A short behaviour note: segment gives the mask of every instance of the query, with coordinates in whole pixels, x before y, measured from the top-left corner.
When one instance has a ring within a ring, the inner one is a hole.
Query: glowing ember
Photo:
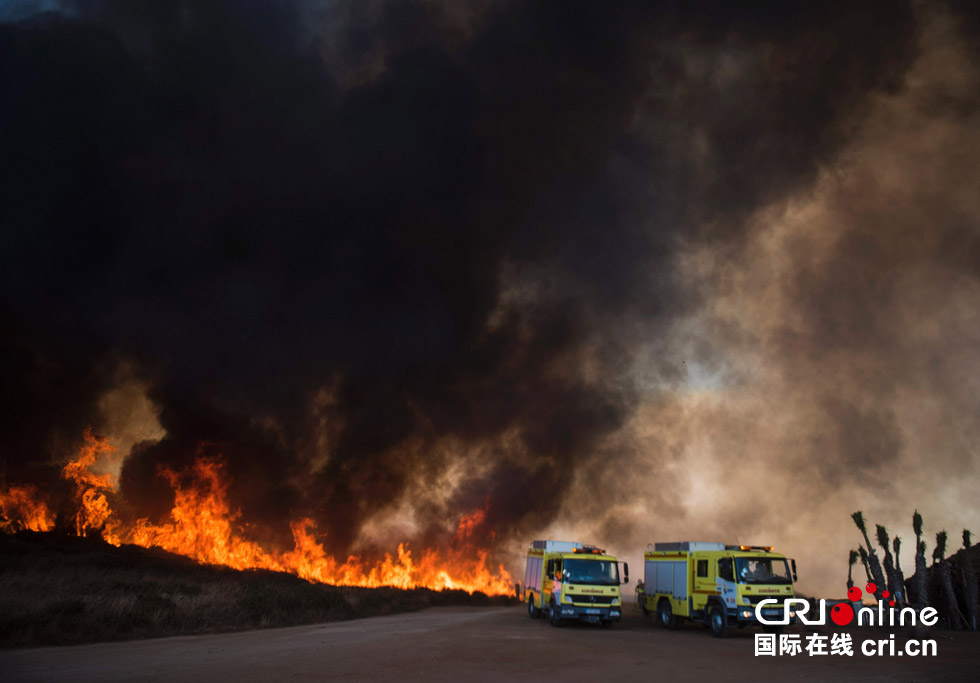
[[[109,502],[116,490],[111,475],[96,475],[89,469],[102,457],[111,457],[113,450],[106,440],[85,430],[85,442],[78,458],[64,467],[63,477],[75,484],[76,512],[73,519],[76,534],[83,536],[98,531],[112,544],[130,543],[146,547],[154,546],[210,564],[220,564],[239,569],[256,568],[290,572],[310,581],[350,586],[449,589],[496,594],[511,594],[513,581],[501,565],[491,570],[488,550],[474,546],[472,539],[485,520],[486,510],[478,510],[461,518],[449,549],[428,548],[415,557],[407,544],[399,544],[396,555],[386,554],[374,562],[351,555],[342,563],[327,555],[322,545],[316,541],[314,521],[305,518],[291,522],[294,550],[274,553],[243,537],[237,523],[241,513],[228,507],[228,479],[221,460],[200,456],[187,471],[162,470],[161,474],[174,490],[175,500],[169,523],[156,525],[144,518],[127,525],[115,515]],[[45,505],[31,486],[19,486],[0,491],[0,529],[11,532],[23,529],[50,530],[54,525]]]

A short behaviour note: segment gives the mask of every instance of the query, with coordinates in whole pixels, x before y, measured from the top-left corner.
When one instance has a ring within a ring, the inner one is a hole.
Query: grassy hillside
[[[189,559],[160,550],[132,546],[114,547],[100,540],[29,532],[0,536],[0,647],[36,646],[218,632],[302,624],[366,617],[447,605],[510,605],[510,599],[455,591],[410,590],[337,587],[309,583],[292,575],[267,571],[239,571],[222,567],[202,566]]]

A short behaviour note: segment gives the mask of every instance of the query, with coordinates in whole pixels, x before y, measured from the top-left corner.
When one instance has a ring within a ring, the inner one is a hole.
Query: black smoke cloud
[[[0,126],[3,247],[0,251],[0,318],[3,328],[4,475],[8,481],[48,478],[87,424],[99,425],[98,398],[111,388],[121,362],[149,386],[167,437],[135,447],[122,472],[122,493],[142,514],[163,515],[171,502],[158,466],[180,467],[202,452],[222,453],[234,479],[233,502],[270,536],[288,538],[286,520],[312,513],[336,553],[350,549],[366,519],[429,476],[434,480],[457,459],[436,444],[482,449],[480,470],[459,483],[450,503],[458,514],[490,502],[487,519],[501,540],[551,522],[576,472],[633,413],[640,395],[630,368],[638,340],[653,344],[702,294],[678,279],[673,260],[680,244],[738,242],[746,215],[808,184],[844,141],[849,117],[871,93],[896,90],[915,53],[914,18],[907,7],[707,3],[494,2],[461,16],[438,3],[262,4],[205,1],[193,3],[131,2],[68,3],[58,12],[25,12],[0,26]],[[325,419],[331,423],[328,451],[315,438]],[[675,362],[655,371],[671,379]]]

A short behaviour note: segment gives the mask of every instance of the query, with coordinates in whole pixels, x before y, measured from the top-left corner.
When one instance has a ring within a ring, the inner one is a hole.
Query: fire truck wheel
[[[714,636],[720,638],[725,636],[727,629],[727,618],[722,608],[718,604],[711,607],[709,614],[709,625]]]
[[[540,617],[540,610],[534,606],[534,600],[533,596],[528,598],[528,613],[531,618],[536,618]]]
[[[557,607],[553,600],[552,600],[549,606],[548,612],[549,620],[550,625],[554,627],[560,627],[562,624],[561,616],[560,618]]]
[[[658,617],[662,627],[668,629],[673,629],[677,627],[678,623],[678,618],[672,614],[672,608],[669,600],[665,599],[661,599],[658,605]]]

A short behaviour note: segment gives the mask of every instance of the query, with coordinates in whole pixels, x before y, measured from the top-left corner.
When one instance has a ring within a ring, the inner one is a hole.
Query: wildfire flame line
[[[451,544],[446,549],[427,548],[415,557],[406,543],[399,544],[395,555],[388,553],[375,562],[351,555],[343,563],[328,555],[316,538],[314,521],[305,517],[290,523],[295,548],[286,552],[268,551],[236,530],[240,512],[229,507],[228,498],[229,479],[219,458],[199,456],[187,471],[161,470],[160,474],[174,490],[175,500],[168,523],[157,525],[142,517],[129,525],[113,511],[110,501],[116,490],[111,474],[95,474],[90,469],[100,458],[112,456],[114,449],[106,440],[87,429],[79,456],[64,467],[62,477],[75,484],[73,530],[81,537],[99,530],[106,541],[117,546],[126,543],[160,548],[192,558],[202,563],[224,565],[238,569],[266,569],[293,573],[309,581],[345,586],[454,589],[498,595],[511,594],[513,581],[501,564],[495,571],[490,567],[488,550],[474,545],[472,537],[485,520],[486,512],[483,508],[461,518]],[[22,530],[48,531],[54,528],[54,517],[34,486],[22,485],[0,489],[0,530],[10,533]]]

